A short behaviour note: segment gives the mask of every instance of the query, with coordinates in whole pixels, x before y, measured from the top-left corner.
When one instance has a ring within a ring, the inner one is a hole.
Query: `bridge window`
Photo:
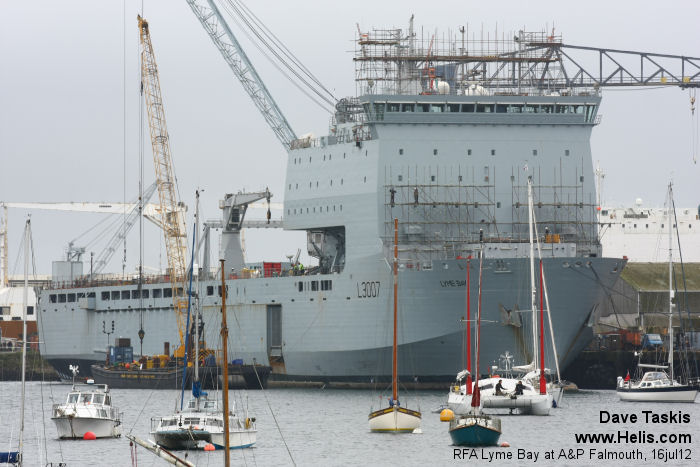
[[[431,107],[430,111],[435,113],[439,113],[444,112],[444,105],[442,104],[432,104]]]
[[[490,113],[494,112],[494,104],[477,104],[476,109],[477,113]]]
[[[554,106],[550,104],[551,105],[541,105],[541,112],[544,113],[554,113]]]
[[[522,113],[523,111],[523,105],[521,104],[511,104],[508,109],[508,112],[511,113]]]
[[[475,105],[473,104],[462,104],[461,111],[462,112],[464,112],[473,113],[475,109]]]
[[[387,112],[399,112],[400,110],[400,104],[398,103],[388,103],[387,106]]]
[[[459,112],[460,110],[460,104],[447,104],[447,112]]]
[[[497,104],[496,107],[496,113],[506,113],[508,110],[508,105],[504,104]]]
[[[415,110],[415,104],[402,104],[401,107],[402,112],[414,112]]]

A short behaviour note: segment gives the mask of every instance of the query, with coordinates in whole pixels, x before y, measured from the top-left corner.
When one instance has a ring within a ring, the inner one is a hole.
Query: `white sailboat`
[[[397,433],[406,432],[411,433],[420,429],[421,421],[421,412],[409,409],[400,405],[398,394],[397,343],[397,312],[398,290],[398,219],[394,218],[394,250],[393,271],[394,285],[393,308],[393,334],[392,357],[392,396],[389,402],[389,407],[370,412],[369,417],[369,427],[372,432],[388,432]]]
[[[674,373],[674,338],[672,322],[674,303],[673,274],[673,256],[672,249],[674,220],[673,219],[672,184],[669,183],[668,194],[669,272],[668,334],[668,359],[667,364],[649,364],[639,363],[638,368],[647,369],[640,380],[618,377],[617,392],[621,401],[644,402],[679,402],[694,403],[698,392],[698,387],[678,381]]]
[[[536,233],[535,231],[532,189],[532,181],[528,178],[528,189],[530,256],[530,283],[532,320],[533,358],[529,365],[512,367],[512,371],[523,374],[522,378],[513,378],[510,370],[507,375],[491,377],[479,380],[481,404],[483,408],[516,410],[519,414],[534,415],[548,415],[553,405],[555,388],[546,382],[545,376],[549,370],[544,368],[544,308],[543,300],[545,295],[544,278],[541,257],[540,261],[540,305],[538,310],[537,297],[537,282],[535,276],[535,254],[534,249]],[[450,389],[448,396],[448,407],[456,413],[467,413],[471,408],[472,390],[470,383],[470,372],[468,368],[457,375],[457,382]],[[468,310],[467,323],[467,348],[470,348],[469,315]],[[470,299],[469,288],[469,271],[467,281],[467,303]],[[540,368],[536,367],[539,353]],[[536,330],[539,317],[539,332]]]
[[[184,408],[182,399],[180,409],[170,416],[151,418],[151,433],[158,445],[173,450],[198,449],[202,443],[210,443],[217,449],[234,449],[251,447],[255,443],[257,431],[254,418],[238,415],[234,405],[229,411],[227,401],[228,389],[226,343],[226,337],[222,336],[224,348],[222,366],[224,370],[223,410],[216,399],[209,399],[207,394],[201,391],[201,385],[199,381],[199,310],[197,293],[194,316],[195,341],[194,380],[192,386],[192,397]],[[192,287],[192,274],[195,256],[196,235],[199,223],[199,190],[196,194],[196,208],[192,258],[190,268],[190,292]],[[222,285],[222,327],[225,327],[225,286]],[[183,383],[182,394],[184,399],[184,381],[187,364],[183,369]],[[190,301],[193,293],[189,293]],[[224,270],[222,265],[222,276]],[[224,436],[228,432],[229,436]]]

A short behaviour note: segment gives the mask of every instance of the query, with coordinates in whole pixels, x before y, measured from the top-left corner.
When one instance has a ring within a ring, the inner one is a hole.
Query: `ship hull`
[[[227,312],[231,327],[232,357],[273,367],[271,379],[315,381],[369,381],[386,379],[391,372],[391,271],[380,253],[338,274],[228,280]],[[78,289],[44,290],[38,327],[43,338],[40,351],[63,375],[68,373],[67,364],[80,363],[83,376],[92,363],[104,362],[107,339],[102,332],[103,322],[115,321],[116,335],[136,340],[141,316],[146,334],[143,343],[144,355],[160,354],[165,346],[175,346],[178,333],[171,303],[165,298],[144,300],[144,312],[132,308],[137,302],[99,300],[103,293],[126,290],[135,286],[118,285]],[[453,381],[456,373],[463,368],[464,317],[466,313],[466,261],[462,260],[435,261],[428,267],[401,270],[399,274],[399,374],[404,381]],[[616,281],[625,261],[611,258],[548,258],[544,260],[557,353],[562,371],[592,339],[591,323],[595,311],[606,298],[605,293]],[[530,299],[528,289],[529,261],[523,257],[485,260],[483,272],[482,301],[483,318],[481,356],[482,369],[498,363],[499,355],[508,349],[521,361],[530,361],[529,314],[522,312],[522,326],[514,326],[503,319],[501,308],[525,310]],[[203,290],[214,289],[213,295],[202,294],[204,320],[220,311],[220,299],[216,294],[217,281],[202,281]],[[74,303],[53,303],[50,295],[73,293],[95,293],[97,299],[85,309]],[[547,331],[546,342],[547,368],[556,368],[551,339]],[[332,290],[313,290],[299,284],[332,280]],[[205,338],[214,342],[218,332],[218,323],[206,323]],[[472,269],[471,290],[478,290],[478,276]],[[165,289],[169,283],[148,285]],[[473,294],[472,311],[477,306]]]

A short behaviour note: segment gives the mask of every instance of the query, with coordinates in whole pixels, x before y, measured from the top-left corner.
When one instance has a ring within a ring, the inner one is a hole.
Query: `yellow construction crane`
[[[185,315],[187,308],[187,299],[185,295],[186,265],[186,234],[184,212],[179,206],[176,195],[176,184],[161,93],[157,67],[149,32],[149,23],[138,15],[138,20],[141,50],[142,92],[145,96],[155,168],[156,180],[159,196],[168,263],[174,309],[176,314],[180,343],[180,347],[174,351],[174,357],[185,357]]]

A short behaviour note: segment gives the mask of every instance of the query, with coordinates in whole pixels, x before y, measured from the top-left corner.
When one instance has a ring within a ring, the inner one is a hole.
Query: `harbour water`
[[[378,393],[370,390],[308,389],[273,389],[265,391],[231,392],[231,399],[248,407],[250,415],[257,417],[258,439],[255,448],[232,452],[232,465],[280,466],[285,465],[465,465],[470,461],[489,465],[489,455],[501,457],[491,463],[510,465],[604,465],[699,465],[700,455],[700,404],[632,404],[619,402],[615,391],[582,391],[565,395],[561,405],[547,417],[517,416],[502,415],[502,440],[509,442],[510,448],[489,448],[464,451],[464,455],[478,456],[469,460],[456,458],[446,426],[432,410],[445,402],[446,391],[423,391],[401,396],[402,403],[410,408],[420,407],[423,413],[422,433],[398,435],[369,433],[366,415],[381,403]],[[27,386],[25,436],[25,466],[35,466],[63,462],[70,466],[134,466],[127,438],[88,441],[59,441],[50,414],[51,404],[63,401],[71,386],[65,384],[29,382]],[[167,414],[173,410],[178,391],[116,390],[112,390],[114,403],[123,413],[123,432],[149,438],[150,418]],[[19,426],[20,383],[3,381],[0,385],[0,450],[16,449]],[[612,444],[576,442],[576,434],[612,433],[616,436],[619,431],[644,438],[644,443],[623,442]],[[222,465],[222,452],[189,452],[186,457],[197,465]],[[662,423],[646,422],[643,410],[659,414],[688,414],[690,422]],[[637,423],[600,423],[600,411],[637,416]],[[629,453],[642,452],[642,458],[622,460],[590,458],[592,448],[597,452]],[[139,446],[137,453],[138,465],[167,465],[162,461]],[[687,435],[691,438],[677,442],[647,442],[650,434],[658,441],[661,435]],[[546,452],[553,452],[555,459],[545,459]],[[576,458],[578,448],[584,453]]]

